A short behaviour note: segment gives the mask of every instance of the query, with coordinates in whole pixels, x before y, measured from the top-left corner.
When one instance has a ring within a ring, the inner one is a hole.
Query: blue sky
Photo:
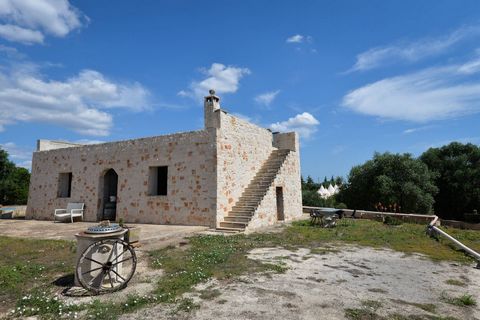
[[[10,152],[13,161],[28,168],[37,138],[85,142],[111,141],[200,129],[203,124],[202,96],[213,86],[222,99],[222,107],[262,126],[282,131],[297,130],[302,137],[302,173],[321,180],[325,176],[346,175],[352,166],[371,158],[375,151],[407,152],[419,155],[428,148],[454,141],[480,143],[480,1],[197,1],[1,0],[0,11],[0,145]]]

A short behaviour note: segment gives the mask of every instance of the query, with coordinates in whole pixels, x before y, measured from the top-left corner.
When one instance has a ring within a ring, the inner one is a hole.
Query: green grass
[[[452,246],[445,240],[435,241],[425,235],[425,226],[406,223],[393,226],[376,221],[342,219],[335,228],[322,228],[310,225],[308,221],[295,222],[278,233],[242,234],[229,236],[215,235],[202,235],[189,238],[188,245],[177,247],[171,246],[161,250],[149,252],[150,266],[164,271],[164,275],[155,285],[155,291],[147,296],[129,296],[122,303],[112,303],[95,301],[90,304],[75,306],[67,306],[53,298],[51,282],[58,278],[72,273],[74,265],[73,243],[65,241],[30,240],[0,237],[0,297],[11,307],[16,303],[17,309],[23,312],[14,315],[39,315],[46,318],[83,311],[91,318],[100,319],[116,319],[121,314],[135,311],[146,306],[161,303],[176,303],[175,312],[184,312],[196,309],[197,305],[190,300],[181,298],[182,294],[193,290],[196,285],[211,278],[230,279],[257,272],[278,273],[286,272],[287,268],[282,259],[275,263],[265,263],[247,258],[247,254],[254,248],[279,247],[289,250],[295,250],[299,248],[309,248],[312,254],[335,254],[339,250],[334,246],[346,243],[377,248],[388,248],[406,253],[421,253],[435,260],[447,260],[469,263],[474,261],[459,250],[452,250]],[[475,250],[480,250],[480,240],[479,233],[475,231],[449,229],[448,232]],[[345,316],[350,319],[381,319],[372,310],[364,309],[349,309]],[[467,298],[461,298],[463,305],[471,303]],[[370,309],[380,306],[370,305]]]
[[[464,282],[460,280],[456,279],[449,279],[444,282],[450,285],[456,286],[460,286],[465,287],[467,284]]]
[[[362,308],[347,308],[349,309],[345,309],[345,317],[350,320],[383,320],[384,318],[378,315],[373,311]]]
[[[363,306],[370,309],[375,310],[379,309],[382,305],[383,304],[379,301],[373,300],[364,300],[362,301],[361,302],[362,306]]]
[[[436,305],[428,303],[420,303],[410,302],[402,300],[398,300],[390,299],[394,302],[401,304],[410,305],[421,309],[428,312],[433,313],[434,313],[436,309]]]
[[[387,320],[458,320],[460,319],[454,317],[448,316],[442,317],[444,316],[432,315],[405,315],[397,313],[388,316]]]
[[[205,289],[207,290],[202,290],[199,297],[204,300],[212,300],[220,296],[221,294],[221,292],[217,289],[209,290],[211,289]]]
[[[322,245],[328,242],[337,242],[350,243],[365,246],[390,248],[391,249],[409,254],[414,253],[424,254],[434,260],[445,260],[456,261],[464,263],[472,263],[474,260],[466,255],[460,250],[456,248],[447,240],[441,238],[440,241],[436,241],[425,235],[425,226],[416,224],[404,223],[398,226],[391,226],[378,222],[367,220],[360,220],[342,219],[336,228],[327,228],[311,227],[309,221],[302,221],[294,222],[292,227],[288,228],[281,236],[291,245]],[[449,229],[444,230],[468,246],[477,251],[480,251],[480,241],[479,232],[471,230]]]
[[[450,316],[445,317],[436,315],[425,315],[409,314],[407,315],[398,313],[388,314],[387,316],[383,316],[379,315],[374,311],[367,308],[349,308],[345,310],[345,317],[350,320],[460,320]]]
[[[264,272],[268,271],[280,273],[286,271],[286,267],[280,262],[276,264],[264,263],[249,259],[245,255],[252,249],[263,243],[258,237],[264,237],[260,235],[250,236],[240,235],[230,236],[211,235],[207,236],[197,236],[190,239],[188,247],[168,248],[151,252],[152,267],[164,269],[166,275],[158,282],[156,292],[161,301],[168,302],[185,292],[189,291],[197,284],[203,282],[212,277],[219,279],[227,279],[241,275],[247,272]]]
[[[188,299],[182,299],[179,301],[178,302],[176,308],[173,313],[175,314],[179,312],[190,312],[200,307],[198,304],[194,303],[193,299],[192,299],[186,298]]]
[[[69,241],[43,240],[38,240],[24,239],[0,236],[0,300],[6,302],[0,305],[0,312],[3,306],[11,306],[17,300],[32,292],[34,292],[39,288],[43,288],[42,292],[47,289],[45,284],[49,284],[60,275],[72,274],[74,269],[75,250],[74,243]]]
[[[400,219],[393,217],[389,216],[385,216],[383,219],[383,223],[387,225],[393,226],[397,226],[403,224],[403,221]]]
[[[468,294],[464,294],[460,296],[456,297],[452,297],[443,292],[441,296],[441,299],[446,302],[453,305],[464,307],[468,307],[477,305],[477,303],[475,299],[472,295]]]

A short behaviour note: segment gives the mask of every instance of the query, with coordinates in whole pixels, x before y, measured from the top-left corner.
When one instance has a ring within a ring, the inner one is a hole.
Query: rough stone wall
[[[101,178],[108,169],[113,168],[118,175],[117,212],[117,219],[122,218],[127,222],[215,226],[217,188],[216,190],[216,160],[215,129],[204,130],[156,137],[46,151],[35,152],[33,156],[32,173],[28,203],[27,218],[52,220],[54,208],[65,208],[68,202],[85,202],[85,221],[98,221],[102,205]],[[149,166],[168,166],[168,196],[148,196]],[[59,172],[73,172],[71,198],[57,198]]]
[[[255,213],[246,230],[248,232],[266,226],[271,225],[277,222],[277,210],[276,187],[283,187],[284,211],[284,221],[289,221],[297,219],[302,216],[302,202],[299,151],[291,151],[287,157],[272,185],[256,210]]]
[[[262,128],[219,110],[215,112],[220,112],[220,127],[217,132],[217,161],[218,165],[217,174],[217,222],[223,221],[224,217],[232,208],[238,200],[244,190],[273,150],[272,141],[272,133],[266,129]]]

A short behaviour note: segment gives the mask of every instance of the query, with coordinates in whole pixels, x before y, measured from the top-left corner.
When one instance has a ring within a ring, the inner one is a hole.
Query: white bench
[[[67,208],[65,209],[55,209],[54,216],[54,222],[56,222],[57,218],[66,218],[66,217],[70,218],[70,219],[73,224],[73,218],[76,217],[81,217],[81,218],[83,222],[84,204],[85,203],[68,203]]]

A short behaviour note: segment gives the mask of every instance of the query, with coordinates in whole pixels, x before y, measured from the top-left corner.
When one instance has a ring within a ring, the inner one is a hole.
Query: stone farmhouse
[[[27,219],[53,220],[55,208],[66,208],[68,202],[83,202],[85,206],[84,217],[86,221],[117,220],[134,223],[196,225],[228,230],[249,230],[283,221],[291,220],[302,215],[299,148],[298,136],[295,132],[283,133],[274,133],[230,114],[220,108],[220,100],[212,89],[204,101],[204,130],[92,145],[82,145],[39,139],[32,161],[32,170],[27,211]]]

